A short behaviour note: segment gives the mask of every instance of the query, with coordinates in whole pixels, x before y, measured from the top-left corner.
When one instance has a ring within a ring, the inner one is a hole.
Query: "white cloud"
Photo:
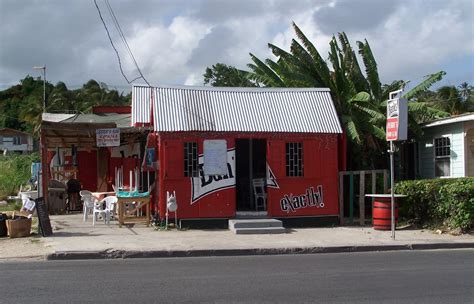
[[[388,82],[397,79],[417,79],[429,73],[448,68],[454,58],[472,58],[452,71],[455,77],[471,77],[465,81],[474,82],[473,68],[474,48],[474,4],[471,0],[391,1],[359,0],[355,4],[353,0],[302,0],[286,1],[282,0],[236,1],[232,0],[166,1],[159,6],[153,1],[146,1],[138,5],[134,2],[126,0],[113,5],[114,10],[137,61],[144,74],[152,84],[202,84],[202,75],[206,67],[219,62],[243,68],[250,62],[249,51],[262,59],[273,57],[267,46],[268,41],[288,51],[295,34],[290,24],[293,19],[317,48],[323,58],[327,60],[328,44],[332,35],[340,31],[347,33],[353,47],[357,49],[355,41],[367,38],[377,61],[382,81]],[[54,83],[61,80],[69,84],[80,84],[92,78],[111,84],[126,84],[118,67],[116,55],[111,47],[101,22],[90,3],[78,1],[71,5],[61,2],[30,2],[28,7],[14,1],[0,1],[0,27],[7,30],[0,32],[0,71],[9,71],[2,74],[0,80],[3,84],[16,82],[31,73],[31,66],[42,63],[48,65],[49,79]],[[112,37],[119,50],[126,74],[130,79],[139,75],[116,35]],[[113,25],[107,17],[107,10],[103,8],[103,13],[109,28],[113,30]],[[34,27],[49,15],[48,22],[44,27]],[[35,40],[34,49],[30,46]]]

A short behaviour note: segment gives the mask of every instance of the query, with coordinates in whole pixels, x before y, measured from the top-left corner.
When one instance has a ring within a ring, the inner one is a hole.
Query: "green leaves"
[[[358,53],[362,59],[364,75],[355,52],[352,47],[346,34],[342,32],[332,37],[329,46],[329,51],[326,61],[314,45],[293,21],[292,25],[297,38],[292,40],[289,52],[269,42],[268,46],[277,60],[270,59],[262,60],[250,53],[252,63],[247,66],[251,69],[247,77],[267,87],[325,87],[330,89],[337,113],[349,140],[354,144],[353,149],[359,149],[361,156],[369,158],[371,151],[378,155],[382,155],[385,144],[386,102],[391,92],[402,88],[408,83],[402,80],[394,81],[390,84],[382,85],[379,76],[377,63],[367,40],[357,41]],[[412,134],[421,135],[421,129],[417,123],[431,119],[441,117],[447,114],[427,104],[419,102],[409,105],[409,125]],[[439,72],[429,76],[421,83],[407,93],[404,97],[411,98],[423,93],[434,83],[440,80],[445,73]],[[466,84],[464,96],[471,96]],[[361,163],[370,163],[371,161],[362,160]]]
[[[43,81],[29,76],[21,80],[19,84],[0,92],[0,127],[6,127],[31,132],[36,136],[38,133],[43,111]],[[56,113],[67,112],[89,112],[93,106],[100,105],[126,105],[131,103],[131,96],[124,96],[115,90],[108,90],[105,85],[101,84],[94,80],[90,80],[79,89],[75,90],[69,90],[63,82],[59,82],[55,87],[46,81],[46,91],[47,111]]]
[[[372,53],[371,49],[367,40],[363,40],[366,42],[357,42],[359,49],[359,53],[363,60],[367,77],[368,82],[373,96],[375,100],[380,100],[381,96],[381,84],[379,78],[376,61]]]
[[[423,81],[408,92],[403,95],[402,97],[407,99],[409,100],[418,94],[425,91],[430,88],[433,84],[441,80],[444,75],[446,75],[446,72],[442,71],[433,74],[427,75],[424,81]]]
[[[438,179],[407,181],[403,181],[396,184],[395,189],[396,193],[402,193],[408,196],[400,203],[400,216],[419,226],[426,225],[433,225],[437,228],[457,229],[466,232],[473,227],[474,211],[474,178],[457,178],[455,179]]]

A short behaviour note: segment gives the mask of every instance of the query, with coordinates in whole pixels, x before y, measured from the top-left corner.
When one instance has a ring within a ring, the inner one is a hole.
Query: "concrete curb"
[[[296,248],[269,248],[247,249],[228,249],[206,250],[189,250],[167,251],[163,250],[153,251],[138,251],[116,250],[110,249],[102,251],[59,251],[45,255],[45,260],[72,260],[95,259],[118,259],[141,258],[190,257],[227,256],[269,255],[300,254],[333,253],[364,252],[387,251],[412,250],[452,249],[461,249],[474,248],[474,242],[470,243],[439,243],[417,244],[391,245],[355,246],[314,247]]]

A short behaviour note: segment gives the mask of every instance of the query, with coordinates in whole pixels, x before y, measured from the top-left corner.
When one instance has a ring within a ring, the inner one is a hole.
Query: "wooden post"
[[[340,172],[339,175],[339,219],[340,225],[343,225],[344,223],[344,194],[343,179],[344,177],[343,172]]]
[[[359,222],[361,226],[365,226],[365,171],[361,170],[363,171],[360,171],[359,193]]]
[[[350,222],[353,223],[354,202],[354,184],[353,186],[354,178],[352,171],[349,176],[350,177],[349,184],[349,190],[350,194],[349,201],[349,214]]]
[[[49,168],[47,158],[47,152],[48,150],[46,138],[44,134],[44,130],[41,130],[40,140],[41,152],[41,169],[42,175],[41,177],[42,185],[38,185],[38,187],[42,187],[43,193],[42,193],[46,206],[48,203],[48,194],[49,172]]]
[[[385,169],[383,172],[384,184],[384,193],[388,193],[388,170]]]
[[[371,175],[372,178],[371,182],[372,194],[376,194],[377,187],[376,182],[376,171],[374,170],[373,169]],[[373,207],[374,199],[372,196],[371,201],[371,207],[373,211]],[[372,216],[373,218],[373,215]]]

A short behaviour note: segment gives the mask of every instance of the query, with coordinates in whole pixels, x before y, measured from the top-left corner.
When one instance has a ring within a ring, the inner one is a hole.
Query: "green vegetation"
[[[289,52],[269,42],[268,46],[277,60],[268,59],[262,60],[250,53],[252,63],[248,64],[249,71],[238,70],[233,67],[218,63],[207,69],[204,75],[204,84],[215,86],[233,86],[234,83],[247,86],[284,87],[326,87],[330,89],[340,120],[349,140],[348,151],[351,155],[348,159],[348,169],[361,169],[382,167],[387,163],[386,154],[387,144],[385,140],[386,104],[390,92],[404,88],[408,82],[399,79],[388,84],[381,84],[376,60],[367,40],[357,42],[357,55],[344,32],[332,37],[329,46],[328,60],[326,61],[315,46],[294,22],[293,26],[297,39],[292,40]],[[447,103],[461,102],[462,106],[456,105],[458,109],[468,110],[472,89],[466,82],[454,90],[459,93],[454,94],[456,98],[446,99],[446,93],[441,92],[434,94],[438,97],[437,102],[420,97],[433,95],[428,93],[431,86],[442,79],[446,72],[440,71],[427,76],[423,81],[404,93],[403,97],[409,99],[409,129],[411,138],[421,135],[422,131],[418,124],[427,121],[447,116],[452,112]],[[245,82],[245,77],[252,82]],[[358,58],[362,59],[360,64]]]
[[[402,193],[409,196],[400,203],[399,216],[418,226],[423,226],[440,227],[448,229],[459,229],[463,232],[469,231],[473,227],[474,211],[474,178],[457,178],[455,179],[436,179],[426,180],[404,181],[397,183],[395,189],[395,193]]]
[[[25,155],[13,154],[5,156],[0,156],[0,200],[6,199],[7,196],[17,194],[21,185],[26,184],[31,176],[31,162],[38,162],[40,158],[38,153],[32,153],[34,154]]]
[[[0,206],[0,212],[11,211],[20,211],[21,207],[21,204],[14,202],[7,202],[9,203],[5,206]]]
[[[0,128],[5,127],[25,131],[37,135],[43,109],[43,81],[38,78],[28,76],[20,81],[20,84],[13,86],[6,90],[0,92]],[[73,90],[69,90],[63,82],[58,82],[55,86],[48,82],[46,84],[46,111],[52,113],[89,113],[93,106],[102,105],[128,105],[131,101],[131,94],[126,95],[120,94],[115,90],[109,90],[106,84],[90,80],[79,89]]]

